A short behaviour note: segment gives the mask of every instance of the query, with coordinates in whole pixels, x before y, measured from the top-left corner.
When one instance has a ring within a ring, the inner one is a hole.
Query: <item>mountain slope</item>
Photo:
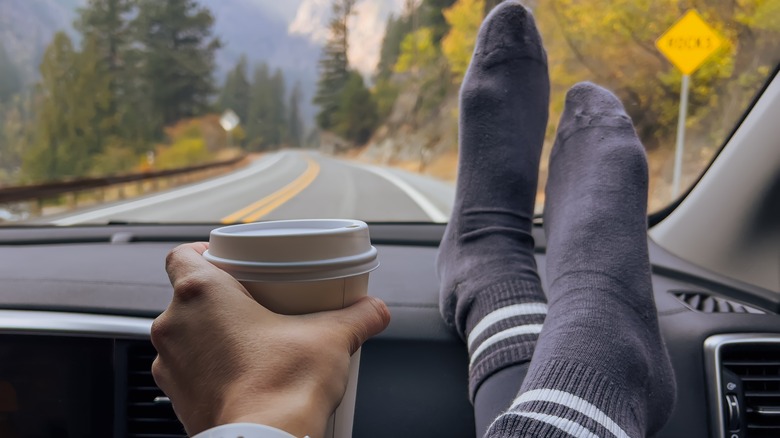
[[[267,62],[271,67],[284,69],[288,82],[288,91],[297,80],[303,85],[303,112],[306,120],[312,120],[315,110],[311,102],[317,76],[316,67],[321,48],[314,42],[302,36],[288,34],[288,23],[302,0],[288,0],[281,2],[274,0],[200,0],[201,4],[209,8],[215,16],[215,34],[223,41],[223,48],[217,52],[217,80],[220,86],[226,72],[232,68],[242,54],[246,54],[252,64]],[[73,29],[73,22],[77,15],[77,8],[85,4],[87,0],[0,0],[0,42],[5,48],[11,60],[20,72],[26,86],[34,83],[38,77],[38,63],[56,31],[65,30],[74,37],[78,36]]]
[[[34,82],[37,77],[37,68],[46,46],[51,40],[55,32],[65,29],[72,29],[72,22],[75,16],[75,10],[81,4],[81,0],[40,0],[30,1],[8,0],[0,0],[0,43],[4,46],[9,57],[21,74],[25,85]]]

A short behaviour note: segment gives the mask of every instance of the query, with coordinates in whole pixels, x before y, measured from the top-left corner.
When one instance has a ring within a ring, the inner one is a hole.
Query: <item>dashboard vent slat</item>
[[[150,342],[135,342],[128,345],[127,356],[127,428],[127,438],[187,438],[183,427],[177,418],[170,403],[160,402],[158,400],[167,400],[164,393],[156,385],[150,370],[153,361],[156,356],[156,353]]]
[[[742,399],[744,404],[745,422],[745,438],[775,438],[780,437],[780,384],[780,344],[737,344],[724,349],[721,362],[724,372],[730,372],[737,376],[741,382]]]
[[[721,298],[699,291],[671,291],[670,293],[674,296],[686,306],[692,310],[703,313],[739,313],[762,314],[767,312],[729,300]]]

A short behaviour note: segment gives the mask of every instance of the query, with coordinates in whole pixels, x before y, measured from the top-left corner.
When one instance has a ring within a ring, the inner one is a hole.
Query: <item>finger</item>
[[[170,319],[166,310],[153,321],[150,330],[150,338],[153,348],[159,353],[164,349],[165,343],[170,336]]]
[[[226,295],[237,291],[247,297],[252,297],[242,285],[231,276],[211,263],[203,257],[203,253],[209,248],[207,243],[200,242],[181,245],[173,249],[166,258],[166,268],[170,281],[174,288],[174,298],[182,299],[186,301],[190,299],[200,297],[206,294],[217,292],[226,298],[231,296]]]
[[[191,272],[199,268],[202,262],[212,266],[209,268],[216,268],[203,258],[203,254],[208,248],[208,244],[203,242],[197,242],[195,243],[183,244],[178,246],[169,252],[166,258],[165,267],[169,277],[170,282],[174,285],[178,278]]]
[[[171,396],[166,390],[168,389],[168,373],[159,355],[157,355],[152,363],[151,370],[152,376],[156,384],[166,395]]]
[[[349,350],[350,354],[354,354],[366,340],[382,332],[390,324],[390,313],[385,303],[380,299],[368,296],[363,298],[351,306],[344,309],[328,312],[321,316],[329,320],[330,325],[335,318],[338,337],[344,341]]]

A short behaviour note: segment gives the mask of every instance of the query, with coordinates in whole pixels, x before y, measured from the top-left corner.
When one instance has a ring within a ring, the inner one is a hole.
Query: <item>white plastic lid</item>
[[[210,248],[203,254],[206,259],[241,281],[307,281],[333,279],[363,274],[378,268],[377,252],[370,242],[368,226],[363,221],[335,219],[319,219],[264,222],[229,226],[213,230],[210,235]]]

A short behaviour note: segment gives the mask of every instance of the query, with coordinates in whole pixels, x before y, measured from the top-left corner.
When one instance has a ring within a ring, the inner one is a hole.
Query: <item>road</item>
[[[320,218],[357,218],[368,222],[400,221],[447,222],[454,195],[454,186],[434,179],[392,168],[367,165],[307,151],[282,151],[263,156],[244,168],[230,174],[127,201],[99,205],[61,215],[42,218],[38,221],[62,225],[72,225],[86,223],[105,223],[112,221],[152,223],[233,223],[266,220]]]

